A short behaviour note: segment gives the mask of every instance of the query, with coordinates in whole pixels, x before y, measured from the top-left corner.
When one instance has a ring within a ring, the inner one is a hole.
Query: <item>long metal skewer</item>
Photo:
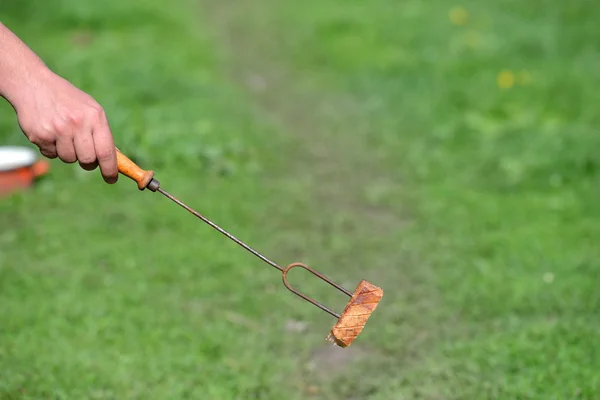
[[[229,233],[160,187],[160,182],[154,178],[154,172],[144,170],[123,154],[117,148],[117,162],[119,172],[136,182],[140,191],[147,189],[153,192],[157,191],[224,235],[266,263],[279,270],[282,274],[282,280],[287,289],[293,293],[336,318],[337,322],[331,330],[327,340],[340,346],[345,347],[349,346],[355,338],[359,335],[368,319],[377,306],[383,295],[382,289],[364,280],[360,282],[353,293],[303,263],[293,263],[283,268]],[[350,297],[349,301],[341,315],[337,313],[291,286],[287,277],[289,271],[294,268],[303,268],[328,284]]]
[[[201,214],[196,211],[163,189],[158,186],[156,190],[206,223],[239,245],[266,263],[282,272],[282,278],[285,286],[293,293],[333,316],[339,319],[340,315],[321,303],[302,293],[290,285],[286,276],[290,270],[297,267],[303,268],[348,296],[352,298],[352,293],[340,285],[332,281],[324,275],[301,263],[293,263],[284,268],[280,266],[220,227]],[[153,184],[148,186],[152,191]],[[153,179],[154,183],[158,181]]]

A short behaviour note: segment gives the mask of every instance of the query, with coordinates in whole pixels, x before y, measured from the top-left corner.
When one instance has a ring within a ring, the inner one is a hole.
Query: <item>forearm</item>
[[[11,31],[3,24],[0,21],[0,95],[9,101],[14,106],[18,100],[21,92],[31,86],[34,77],[45,72],[47,68],[43,61],[22,41]]]

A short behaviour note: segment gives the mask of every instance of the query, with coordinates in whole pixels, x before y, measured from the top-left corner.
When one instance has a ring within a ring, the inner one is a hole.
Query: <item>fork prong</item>
[[[322,274],[316,271],[305,264],[297,262],[289,265],[283,269],[282,274],[283,283],[288,290],[326,312],[338,319],[340,318],[340,314],[333,311],[329,308],[297,290],[288,282],[287,275],[290,270],[294,268],[302,268],[326,282],[351,298],[352,293],[340,285],[334,282]]]

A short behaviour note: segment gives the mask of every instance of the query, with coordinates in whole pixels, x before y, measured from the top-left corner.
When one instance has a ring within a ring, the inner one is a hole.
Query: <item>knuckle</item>
[[[75,110],[70,112],[67,117],[69,123],[75,126],[78,126],[82,124],[84,119],[83,113],[79,111]]]
[[[45,142],[44,141],[41,136],[37,133],[31,133],[31,131],[28,135],[28,140],[29,138],[30,142],[36,145],[41,145]]]
[[[39,130],[44,132],[49,135],[54,133],[54,126],[52,122],[53,121],[43,120],[39,125]]]
[[[61,118],[57,118],[53,121],[52,126],[54,131],[56,132],[57,136],[68,136],[69,134],[68,124],[67,121]]]
[[[92,137],[88,135],[83,132],[77,132],[75,136],[75,141],[80,143],[82,149],[86,149],[84,152],[89,153],[94,151],[89,149],[93,149],[93,141]]]
[[[102,107],[98,104],[94,104],[88,107],[88,115],[95,120],[98,121],[102,120],[102,119],[104,115],[104,111]]]
[[[102,148],[102,149],[97,150],[96,155],[97,159],[102,161],[106,161],[110,159],[111,157],[111,152],[110,150],[106,148]]]
[[[34,131],[34,133],[30,135],[30,141],[33,143],[37,145],[45,146],[54,143],[54,136],[50,131],[43,129],[42,130]]]

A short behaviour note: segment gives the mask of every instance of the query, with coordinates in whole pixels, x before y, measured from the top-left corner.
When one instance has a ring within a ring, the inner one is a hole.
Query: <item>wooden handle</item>
[[[141,168],[126,156],[117,149],[116,148],[117,153],[118,169],[120,173],[126,176],[131,179],[137,183],[140,190],[144,190],[150,183],[153,179],[154,175],[154,171],[149,170],[149,171],[144,170]]]

